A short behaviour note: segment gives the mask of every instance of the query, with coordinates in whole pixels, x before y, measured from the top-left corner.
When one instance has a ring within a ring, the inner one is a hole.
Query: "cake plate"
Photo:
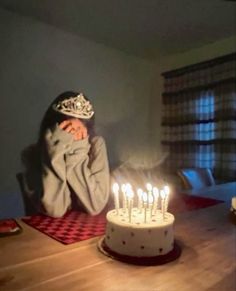
[[[98,242],[97,246],[99,251],[105,255],[113,259],[130,264],[137,265],[151,266],[152,265],[162,265],[173,261],[179,258],[181,254],[181,249],[175,240],[173,250],[168,253],[164,255],[155,256],[151,257],[137,257],[119,254],[113,251],[106,245],[104,237],[104,235]]]

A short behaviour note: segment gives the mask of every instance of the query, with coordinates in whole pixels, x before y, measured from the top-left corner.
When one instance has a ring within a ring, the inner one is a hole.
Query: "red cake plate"
[[[113,259],[126,263],[136,265],[152,266],[153,265],[162,265],[173,261],[179,258],[181,254],[181,249],[175,240],[173,250],[168,253],[164,255],[155,256],[151,257],[137,257],[119,254],[113,251],[106,245],[104,237],[104,235],[98,242],[97,246],[99,251],[105,255]]]

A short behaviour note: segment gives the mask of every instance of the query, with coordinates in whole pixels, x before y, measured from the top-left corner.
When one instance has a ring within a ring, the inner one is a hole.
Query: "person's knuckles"
[[[70,126],[67,126],[65,130],[68,132],[71,132],[72,128],[73,130],[72,126],[68,125]]]
[[[63,129],[66,127],[67,123],[63,122],[59,124],[59,126],[62,130]]]

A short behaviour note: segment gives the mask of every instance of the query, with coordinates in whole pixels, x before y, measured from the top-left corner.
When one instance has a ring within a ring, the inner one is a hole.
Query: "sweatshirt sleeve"
[[[88,213],[95,215],[101,212],[108,200],[109,196],[109,188],[110,183],[109,168],[106,147],[104,139],[99,136],[92,138],[91,145],[87,138],[79,141],[74,141],[72,147],[72,151],[66,154],[67,179],[68,183]]]
[[[60,126],[57,125],[54,130],[48,129],[45,135],[45,143],[43,152],[42,157],[42,181],[43,193],[41,201],[44,208],[47,214],[53,217],[59,217],[63,216],[71,205],[71,201],[70,192],[67,185],[66,180],[66,173],[65,154],[70,150],[73,140],[73,136],[58,127]]]

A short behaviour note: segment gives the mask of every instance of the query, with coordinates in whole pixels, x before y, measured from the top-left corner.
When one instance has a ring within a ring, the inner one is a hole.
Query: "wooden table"
[[[182,256],[177,260],[162,266],[135,266],[115,261],[105,256],[98,251],[96,245],[99,238],[95,238],[67,246],[65,246],[19,221],[23,228],[23,233],[17,236],[0,238],[0,290],[42,290],[46,291],[51,290],[76,290],[127,291],[199,291],[203,290],[212,291],[231,291],[236,290],[236,227],[229,219],[229,203],[223,203],[208,208],[191,211],[176,215],[175,230],[176,238],[182,248]]]
[[[207,197],[224,200],[225,201],[230,201],[233,196],[236,196],[236,182],[229,182],[227,183],[219,184],[202,188],[200,189],[194,189],[186,191],[182,191],[186,193],[186,194],[193,195],[197,195],[197,197],[200,193],[200,196]]]

